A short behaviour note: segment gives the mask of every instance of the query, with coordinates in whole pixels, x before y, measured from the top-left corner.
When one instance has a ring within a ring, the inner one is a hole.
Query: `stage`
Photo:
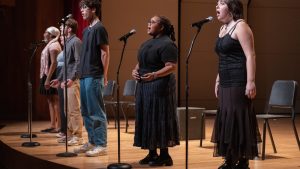
[[[21,146],[23,142],[28,142],[29,139],[20,138],[20,135],[27,132],[27,122],[22,122],[0,121],[0,125],[4,125],[0,130],[0,160],[0,168],[9,169],[21,168],[24,169],[28,168],[33,169],[44,169],[53,168],[57,169],[80,168],[92,169],[97,168],[106,168],[109,164],[117,162],[117,129],[114,128],[114,122],[111,120],[108,126],[108,155],[97,157],[85,157],[83,153],[76,157],[57,157],[56,154],[65,152],[65,144],[61,143],[57,143],[55,134],[49,133],[41,133],[40,130],[48,127],[49,122],[41,121],[33,121],[33,132],[39,136],[31,141],[39,142],[41,146],[34,147],[30,148]],[[278,153],[274,154],[270,142],[269,136],[267,134],[266,160],[262,160],[258,158],[250,162],[250,169],[300,169],[300,154],[292,128],[290,121],[285,119],[272,121],[270,123]],[[219,157],[213,157],[213,145],[210,140],[214,119],[211,117],[206,120],[206,138],[203,142],[203,147],[199,147],[199,140],[189,140],[189,169],[216,169],[222,163],[223,159]],[[134,121],[131,119],[128,133],[125,133],[125,124],[123,120],[121,123],[121,162],[129,163],[135,168],[155,168],[145,165],[139,165],[138,161],[146,155],[147,151],[133,146],[134,128]],[[172,169],[185,169],[185,141],[181,141],[179,146],[169,149],[171,155],[175,165],[165,168]],[[298,117],[297,124],[298,133],[300,130],[300,122]],[[263,122],[259,121],[260,132],[261,131]],[[69,146],[68,150],[72,152],[74,146]],[[87,134],[84,130],[84,139],[87,140]],[[196,128],[201,126],[192,126]]]

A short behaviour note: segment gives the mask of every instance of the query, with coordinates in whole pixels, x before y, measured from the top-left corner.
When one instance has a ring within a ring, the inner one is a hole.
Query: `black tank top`
[[[236,27],[236,25],[241,21],[238,21],[225,36],[222,37],[218,37],[215,48],[215,50],[219,57],[219,75],[220,83],[221,87],[236,87],[245,86],[247,81],[246,62],[246,57],[239,41],[232,38],[231,36]]]

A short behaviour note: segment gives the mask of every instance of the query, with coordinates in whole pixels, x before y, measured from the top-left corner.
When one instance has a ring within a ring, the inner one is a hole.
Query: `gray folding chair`
[[[263,129],[263,135],[262,156],[262,160],[266,159],[265,158],[265,153],[266,133],[266,129],[267,127],[269,133],[274,153],[277,153],[269,123],[269,119],[275,119],[290,118],[292,122],[294,132],[298,146],[298,147],[300,151],[300,143],[295,123],[295,105],[296,101],[297,89],[298,85],[296,81],[290,80],[278,80],[273,83],[273,84],[268,104],[268,106],[267,110],[265,114],[260,114],[256,116],[258,119],[262,119],[264,120]],[[289,113],[284,112],[283,114],[282,111],[286,111],[287,109]],[[281,112],[277,111],[281,109]],[[276,110],[276,112],[273,111]]]
[[[128,130],[129,125],[128,123],[128,119],[126,115],[126,113],[129,107],[131,106],[135,106],[135,101],[130,101],[127,99],[133,98],[135,97],[136,85],[137,84],[136,80],[126,80],[124,87],[123,92],[122,98],[120,98],[119,103],[121,111],[126,122],[126,133]],[[117,109],[117,101],[115,100],[109,100],[111,101],[106,101],[106,104],[112,106],[114,111],[114,116]],[[126,111],[124,111],[124,106],[126,106]],[[116,124],[115,122],[115,126],[116,128]],[[116,122],[116,117],[115,120]]]
[[[109,104],[113,102],[114,98],[115,84],[116,82],[112,80],[108,80],[108,83],[104,88],[103,92],[104,104],[107,108],[108,105],[110,107],[113,114],[114,114],[115,123],[115,127],[116,129],[116,124],[115,111],[114,106],[111,104]],[[107,121],[109,124],[109,121],[107,117]]]

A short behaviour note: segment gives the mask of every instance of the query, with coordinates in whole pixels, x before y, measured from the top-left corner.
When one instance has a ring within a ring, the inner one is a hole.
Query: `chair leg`
[[[266,137],[266,131],[267,119],[264,120],[263,129],[263,138],[262,142],[263,140],[262,145],[263,143],[262,148],[262,160],[266,159],[265,158],[265,151]]]
[[[267,127],[271,141],[274,153],[277,153],[277,151],[274,141],[270,127],[268,120],[267,123]]]
[[[115,130],[117,128],[117,124],[116,113],[117,109],[115,104],[111,104],[111,108],[113,112],[114,118],[115,124],[114,122],[115,126]]]
[[[293,125],[294,132],[298,146],[298,147],[300,151],[300,143],[298,134],[295,123],[295,120],[292,121]]]
[[[202,112],[201,116],[201,120],[200,133],[200,147],[202,147],[203,137],[204,122],[204,120],[205,116],[204,118],[204,112]]]
[[[123,108],[123,104],[121,104],[120,108],[121,106],[121,110],[123,114],[124,119],[126,123],[125,131],[127,134],[127,130],[128,126],[127,128],[128,122],[128,121]]]

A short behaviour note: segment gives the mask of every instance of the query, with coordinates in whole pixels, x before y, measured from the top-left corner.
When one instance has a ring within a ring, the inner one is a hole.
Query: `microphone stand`
[[[28,79],[27,83],[28,85],[28,133],[24,134],[21,135],[21,138],[30,138],[30,140],[31,141],[22,143],[22,146],[25,147],[31,147],[40,146],[40,143],[36,142],[32,142],[32,138],[38,137],[34,134],[32,134],[32,86],[30,74],[31,66],[32,61],[35,55],[36,51],[38,47],[38,45],[35,45],[31,44],[30,48],[32,51],[31,58],[30,56],[29,62],[28,77],[27,75]]]
[[[133,167],[129,164],[125,163],[120,163],[120,107],[119,90],[119,75],[120,69],[122,62],[125,49],[127,42],[127,38],[125,38],[124,41],[123,47],[120,60],[117,71],[117,78],[116,82],[117,90],[117,121],[118,131],[117,129],[118,135],[118,163],[113,163],[109,165],[108,165],[107,169],[130,169]]]
[[[189,102],[188,104],[189,92],[189,88],[188,71],[188,66],[190,57],[194,44],[195,41],[200,31],[201,27],[202,26],[197,27],[197,31],[195,35],[192,40],[188,53],[187,57],[186,58],[186,74],[185,91],[186,106],[185,109],[185,119],[186,127],[185,125],[186,132],[185,130],[186,134],[185,136],[186,142],[186,166],[185,164],[186,169],[188,169],[188,137],[189,139],[188,130],[189,123],[188,118],[188,108]]]
[[[64,24],[63,25],[63,32],[64,48],[63,52],[64,56],[64,84],[65,82],[64,91],[64,104],[66,117],[65,120],[65,124],[67,125],[68,123],[68,98],[67,91],[67,62],[66,49],[66,45],[65,32],[65,21],[60,23]],[[56,154],[57,157],[74,157],[78,155],[76,153],[68,152],[68,131],[67,131],[65,136],[65,152]],[[66,129],[68,130],[67,126],[66,125]]]

